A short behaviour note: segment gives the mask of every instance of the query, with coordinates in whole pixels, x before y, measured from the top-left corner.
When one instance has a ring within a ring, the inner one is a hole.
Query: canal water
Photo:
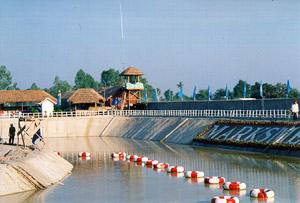
[[[135,154],[144,155],[152,159],[167,162],[172,165],[182,165],[188,170],[197,170],[202,171],[208,176],[214,175],[225,177],[227,181],[238,181],[245,182],[248,188],[246,192],[235,193],[243,203],[259,201],[249,198],[249,189],[263,187],[275,190],[275,200],[269,202],[286,203],[300,203],[300,159],[296,159],[220,150],[209,148],[204,148],[181,145],[166,145],[155,142],[141,141],[118,138],[81,137],[79,138],[47,138],[45,148],[60,152],[64,157],[74,165],[73,173],[61,183],[40,192],[28,192],[4,197],[0,197],[0,202],[97,202],[182,202],[209,203],[213,196],[229,194],[218,186],[205,185],[201,179],[191,181],[183,177],[171,176],[165,172],[155,170],[129,162],[112,160],[110,154],[115,151],[123,151]],[[78,152],[87,151],[92,153],[91,160],[85,160],[78,158]]]

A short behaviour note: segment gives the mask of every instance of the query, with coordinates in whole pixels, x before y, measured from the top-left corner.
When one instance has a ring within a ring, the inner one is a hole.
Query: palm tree
[[[184,86],[182,81],[180,81],[177,85],[178,88],[180,89],[184,88],[182,87]]]

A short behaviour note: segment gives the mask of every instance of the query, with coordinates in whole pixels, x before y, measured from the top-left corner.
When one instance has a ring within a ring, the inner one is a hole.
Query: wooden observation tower
[[[140,102],[141,96],[141,91],[144,90],[144,86],[142,82],[141,81],[141,77],[143,74],[140,70],[136,68],[131,66],[131,67],[126,68],[120,75],[125,78],[125,82],[124,87],[126,89],[126,93],[124,96],[124,100],[125,106],[127,106],[129,110],[130,108],[130,107]]]

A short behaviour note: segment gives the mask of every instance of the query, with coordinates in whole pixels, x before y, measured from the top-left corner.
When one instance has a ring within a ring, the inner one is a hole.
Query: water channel
[[[239,181],[247,183],[248,191],[237,194],[243,203],[258,201],[249,197],[250,188],[264,187],[274,190],[276,195],[274,202],[285,203],[300,203],[300,159],[262,155],[262,154],[245,153],[209,148],[203,148],[184,145],[163,144],[155,142],[142,141],[118,138],[80,137],[77,138],[47,138],[45,148],[59,152],[74,165],[73,173],[62,182],[46,190],[35,192],[30,192],[0,197],[0,202],[10,202],[14,203],[21,202],[94,202],[182,202],[209,203],[212,196],[228,194],[217,186],[204,185],[202,178],[195,181],[188,180],[183,177],[171,176],[165,172],[161,172],[125,161],[115,161],[111,159],[110,154],[115,151],[120,151],[147,156],[152,159],[167,162],[173,165],[182,165],[188,170],[203,170],[206,176],[216,175],[223,176],[229,181]],[[92,153],[91,160],[83,160],[76,155],[81,151],[88,151]]]

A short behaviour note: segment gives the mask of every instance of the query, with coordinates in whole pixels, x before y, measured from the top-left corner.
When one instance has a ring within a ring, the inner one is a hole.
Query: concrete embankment
[[[41,125],[44,137],[59,137],[106,136],[120,137],[134,139],[139,139],[156,141],[160,141],[168,143],[190,144],[195,136],[199,134],[202,130],[211,125],[214,121],[210,119],[187,118],[173,117],[122,117],[100,116],[94,116],[90,117],[73,117],[65,118],[67,117],[55,118],[43,118],[41,121]],[[9,124],[12,123],[17,126],[18,119],[6,120],[2,120],[0,120],[0,131],[5,139],[8,140],[8,132]],[[27,143],[30,142],[29,137],[26,137]],[[30,126],[29,122],[26,126]]]
[[[125,138],[158,141],[167,143],[186,144],[192,144],[195,139],[197,144],[210,145],[222,145],[248,148],[252,147],[267,149],[293,150],[294,153],[300,146],[300,124],[291,122],[278,122],[234,120],[226,121],[208,118],[194,118],[172,117],[124,117],[102,116],[92,116],[88,117],[70,117],[42,118],[41,123],[44,137],[87,137],[92,136],[109,137],[120,137]],[[17,125],[17,119],[13,120],[2,119],[0,122],[0,134],[6,136],[7,141],[8,128],[10,123]],[[30,141],[28,136],[26,141]],[[27,126],[31,125],[28,122]]]
[[[40,118],[42,130],[43,137],[75,137],[88,136],[86,137],[93,136],[99,136],[112,119],[112,117],[106,116],[105,117],[99,116],[92,117],[67,117],[45,118]],[[8,142],[8,136],[9,124],[13,124],[16,128],[18,132],[18,119],[16,118],[14,119],[0,119],[0,135],[4,141]],[[22,126],[26,125],[26,128],[29,128],[28,133],[30,136],[34,130],[34,125],[30,122],[22,122],[21,125]],[[25,135],[25,141],[27,144],[31,144],[31,137]],[[17,139],[17,135],[15,136],[15,143]]]
[[[203,119],[179,118],[167,118],[159,117],[161,118],[137,117],[115,117],[99,136],[111,136],[127,138],[134,139],[139,139],[155,141],[160,141],[168,143],[189,144],[191,143],[195,136],[199,134],[203,129],[207,127],[213,123],[212,121]]]
[[[0,145],[0,195],[5,195],[39,189],[44,189],[52,185],[57,183],[69,174],[70,174],[73,167],[71,164],[56,154],[50,151],[43,151],[35,150],[33,151],[27,148],[23,149],[19,147],[13,147],[4,145]]]

